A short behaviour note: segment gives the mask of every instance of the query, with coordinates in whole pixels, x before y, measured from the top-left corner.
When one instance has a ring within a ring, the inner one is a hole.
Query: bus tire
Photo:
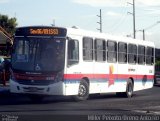
[[[125,97],[130,98],[133,96],[133,83],[131,79],[128,79],[127,85],[126,88],[126,92],[124,93],[125,95]]]
[[[81,80],[79,87],[78,94],[79,95],[76,95],[73,97],[75,101],[82,101],[87,100],[87,99],[89,96],[89,85],[85,80]]]

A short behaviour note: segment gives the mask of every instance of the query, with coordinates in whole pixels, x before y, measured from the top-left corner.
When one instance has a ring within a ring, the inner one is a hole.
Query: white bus
[[[90,94],[101,93],[106,93],[115,92],[119,95],[124,95],[127,97],[132,97],[134,91],[136,91],[151,88],[153,87],[154,79],[154,60],[155,46],[153,42],[139,40],[125,37],[117,37],[102,33],[88,31],[79,29],[71,28],[50,27],[42,26],[30,26],[28,27],[21,27],[16,30],[12,54],[12,75],[10,81],[10,87],[11,92],[16,93],[28,94],[31,98],[36,99],[39,97],[46,95],[56,95],[73,96],[77,100],[86,100]]]

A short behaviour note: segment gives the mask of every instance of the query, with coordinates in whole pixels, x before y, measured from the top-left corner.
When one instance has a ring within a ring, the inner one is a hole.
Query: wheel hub
[[[84,96],[86,93],[86,89],[84,85],[80,85],[79,91],[79,95],[82,96]]]

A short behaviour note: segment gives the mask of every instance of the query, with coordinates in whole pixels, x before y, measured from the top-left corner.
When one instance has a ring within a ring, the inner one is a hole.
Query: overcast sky
[[[39,25],[52,25],[54,20],[57,26],[61,26],[68,27],[76,26],[80,28],[94,31],[98,31],[99,26],[98,23],[99,19],[97,16],[99,13],[99,9],[102,9],[103,32],[115,35],[119,35],[124,36],[129,35],[133,36],[133,26],[132,15],[126,13],[132,12],[132,5],[127,3],[132,3],[133,0],[0,0],[0,14],[5,14],[11,17],[16,17],[18,22],[18,26]],[[160,48],[160,24],[153,26],[156,22],[160,21],[160,0],[135,0],[136,12],[136,30],[146,29],[145,33],[146,35],[146,40],[153,41],[156,43],[156,47]],[[137,39],[142,39],[142,32],[138,31],[137,34]]]

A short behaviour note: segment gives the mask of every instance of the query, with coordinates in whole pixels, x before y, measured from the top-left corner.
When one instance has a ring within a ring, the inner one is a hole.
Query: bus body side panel
[[[100,66],[99,64],[99,66],[97,65],[96,69],[101,68],[102,71],[104,69],[103,73],[105,73],[105,82],[99,84],[100,92],[101,93],[105,93],[116,92],[124,90],[122,89],[124,88],[119,88],[120,84],[121,85],[118,81],[117,79],[118,75],[117,76],[118,68],[117,63],[107,63],[106,61],[106,63]]]
[[[137,71],[138,67],[136,63],[134,64],[128,64],[127,70],[128,70],[127,74],[128,72],[128,75],[127,79],[131,79],[133,82],[133,87],[134,85],[133,90],[136,90],[134,89],[138,86],[136,86],[137,78]],[[127,84],[127,83],[126,82],[126,84]]]
[[[148,88],[152,88],[154,84],[154,65],[148,65],[146,66],[147,70],[146,68],[147,72],[146,73],[147,77],[147,82],[145,82],[146,80],[143,80],[142,83],[144,85],[144,89]]]
[[[108,67],[109,68],[107,63],[105,62],[95,62],[94,67],[94,78],[90,83],[90,93],[97,93],[95,92],[99,93],[103,93],[108,91],[108,75],[109,71]]]
[[[131,64],[107,63],[109,62],[105,61],[107,62],[96,62],[95,60],[91,61],[87,61],[89,62],[83,60],[83,36],[79,34],[77,35],[69,35],[72,39],[76,39],[79,40],[79,63],[75,65],[73,65],[69,67],[66,66],[65,79],[65,95],[74,95],[78,94],[78,90],[80,82],[82,78],[87,78],[89,82],[89,92],[90,94],[95,93],[99,93],[118,92],[125,92],[126,90],[127,82],[129,78],[133,79],[134,87],[134,91],[150,88],[153,86],[153,82],[152,78],[154,70],[153,71],[153,66],[148,66],[147,69],[145,65]],[[95,35],[86,35],[95,39]],[[97,37],[98,39],[98,34]]]
[[[141,65],[137,65],[137,80],[134,81],[134,91],[142,90],[145,89],[153,87],[153,83],[154,75],[153,77],[154,70],[153,66]]]
[[[66,74],[65,72],[64,77],[65,91],[65,95],[77,95],[78,94],[79,84],[81,79],[79,78],[81,78],[79,74],[76,72],[80,72],[79,63],[78,65],[74,65],[70,67],[66,68]]]
[[[117,84],[116,88],[117,88],[116,92],[125,92],[126,91],[127,81],[129,77],[128,66],[128,64],[127,63],[123,64],[124,63],[118,63],[118,70],[116,82]]]

